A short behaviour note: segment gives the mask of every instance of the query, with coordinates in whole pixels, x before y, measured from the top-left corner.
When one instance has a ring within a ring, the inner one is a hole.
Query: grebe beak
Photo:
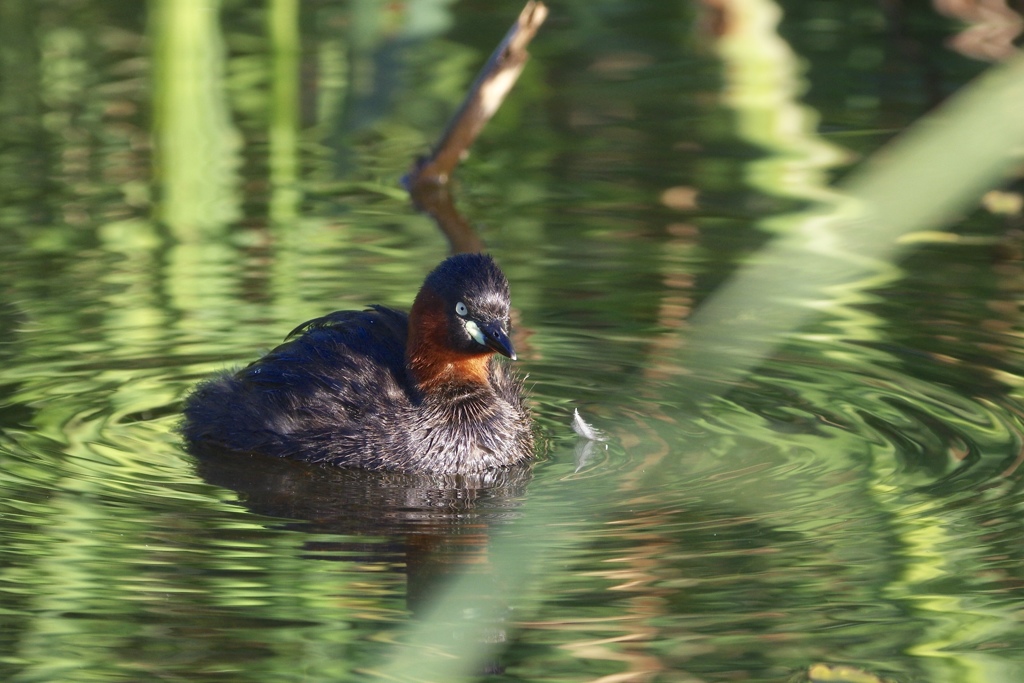
[[[495,321],[490,323],[480,324],[478,326],[483,335],[482,343],[489,348],[513,360],[518,359],[510,339],[501,326],[500,322]]]

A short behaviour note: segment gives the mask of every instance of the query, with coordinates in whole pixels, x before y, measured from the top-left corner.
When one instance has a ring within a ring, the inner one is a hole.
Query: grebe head
[[[460,254],[444,260],[427,277],[413,305],[410,316],[409,361],[421,384],[428,384],[447,376],[470,381],[487,381],[486,361],[493,351],[515,360],[516,356],[510,337],[510,302],[508,281],[490,256],[479,254]]]

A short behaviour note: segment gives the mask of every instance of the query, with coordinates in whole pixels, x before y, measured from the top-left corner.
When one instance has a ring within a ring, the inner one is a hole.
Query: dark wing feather
[[[304,323],[289,335],[290,339],[242,370],[221,375],[199,385],[186,401],[183,434],[193,446],[211,446],[242,452],[261,452],[313,460],[327,458],[335,447],[356,448],[368,421],[377,421],[402,406],[408,406],[416,392],[406,370],[405,353],[408,319],[406,314],[377,305],[366,311],[339,311]]]
[[[309,320],[295,327],[283,340],[287,341],[298,335],[317,329],[323,329],[335,327],[342,328],[347,325],[358,324],[365,314],[371,311],[375,311],[384,315],[395,314],[403,317],[405,315],[391,309],[377,305],[372,305],[362,311],[354,311],[350,310],[336,311],[320,317]]]

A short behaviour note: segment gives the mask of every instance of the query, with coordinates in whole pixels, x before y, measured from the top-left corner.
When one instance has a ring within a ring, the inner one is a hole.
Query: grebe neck
[[[450,337],[450,329],[442,298],[430,288],[424,287],[417,296],[410,310],[407,347],[407,363],[418,386],[426,395],[446,385],[488,385],[490,376],[490,364],[492,353],[489,349],[474,353],[453,349]]]

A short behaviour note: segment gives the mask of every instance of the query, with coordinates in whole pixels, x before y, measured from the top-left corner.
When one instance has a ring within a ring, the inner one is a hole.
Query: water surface
[[[745,358],[743,333],[735,341],[737,375],[685,363],[692,313],[775,237],[800,229],[807,210],[832,206],[830,184],[987,66],[946,46],[964,27],[924,5],[883,14],[874,2],[759,2],[720,16],[699,5],[653,2],[555,2],[522,79],[458,173],[455,200],[510,277],[521,370],[527,373],[544,447],[536,467],[474,491],[446,481],[364,474],[254,458],[198,459],[182,451],[175,429],[183,395],[201,377],[259,356],[305,319],[374,302],[403,307],[448,247],[432,222],[412,209],[397,180],[440,130],[478,68],[520,8],[515,2],[151,2],[5,0],[0,11],[0,341],[0,678],[11,681],[362,681],[396,657],[452,575],[472,577],[471,598],[438,627],[440,651],[488,643],[473,671],[494,681],[779,681],[805,678],[815,665],[847,665],[886,681],[1008,681],[1024,680],[1021,530],[1021,211],[983,209],[955,217],[946,236],[920,239],[898,263],[880,263],[817,300],[784,302],[815,310],[764,357]],[[568,426],[576,407],[610,438],[586,448]]]

